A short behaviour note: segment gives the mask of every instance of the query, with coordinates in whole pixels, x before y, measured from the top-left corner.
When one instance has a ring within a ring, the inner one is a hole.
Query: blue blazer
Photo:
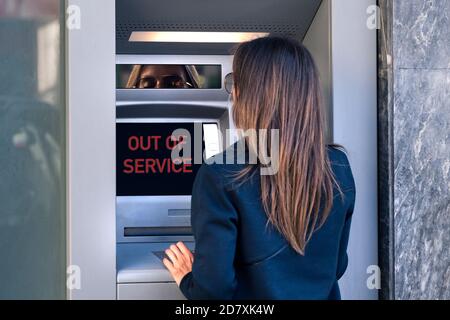
[[[344,194],[344,198],[335,190],[333,208],[325,224],[314,233],[307,245],[305,255],[300,255],[292,249],[282,235],[269,224],[261,203],[260,176],[258,171],[242,184],[237,184],[233,174],[243,169],[243,164],[222,164],[202,165],[196,177],[193,188],[191,221],[196,244],[195,256],[192,271],[183,278],[179,287],[187,299],[195,299],[340,299],[338,280],[346,270],[348,258],[346,253],[355,198],[355,186],[349,163],[345,153],[329,146],[328,152],[334,174]],[[215,157],[226,157],[229,150]]]

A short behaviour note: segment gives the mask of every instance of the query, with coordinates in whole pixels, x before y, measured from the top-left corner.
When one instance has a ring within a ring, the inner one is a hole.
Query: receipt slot
[[[190,224],[190,204],[192,188],[196,173],[203,161],[220,152],[232,139],[226,135],[231,126],[229,95],[223,85],[224,77],[232,71],[232,56],[118,55],[116,65],[117,76],[116,129],[116,220],[117,299],[180,299],[184,298],[163,264],[164,250],[177,241],[183,241],[192,250],[196,250]],[[179,153],[179,158],[173,156],[173,152]]]

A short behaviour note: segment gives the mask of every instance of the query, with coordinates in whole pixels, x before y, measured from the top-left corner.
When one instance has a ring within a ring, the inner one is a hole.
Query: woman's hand
[[[192,271],[192,266],[194,258],[192,252],[187,248],[183,242],[178,242],[176,245],[174,244],[164,251],[169,258],[170,259],[164,258],[163,263],[170,273],[174,279],[178,286],[185,275]]]

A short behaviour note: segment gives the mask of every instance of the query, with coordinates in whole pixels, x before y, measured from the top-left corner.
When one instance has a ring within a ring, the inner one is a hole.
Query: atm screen
[[[116,158],[117,164],[116,184],[117,196],[140,196],[191,195],[193,182],[200,165],[193,162],[195,143],[201,143],[202,152],[209,157],[219,152],[219,136],[217,123],[208,123],[200,124],[202,139],[194,139],[194,123],[117,123],[116,132]],[[191,140],[191,156],[181,148],[183,144],[187,144]],[[186,138],[185,134],[179,131],[175,135],[173,131],[183,129],[189,133],[190,139]],[[178,157],[172,157],[172,150]],[[189,161],[180,161],[184,159]]]
[[[124,64],[118,64],[116,67],[117,82],[116,89],[220,89],[222,84],[221,69],[221,65],[174,65],[168,64],[164,65]]]

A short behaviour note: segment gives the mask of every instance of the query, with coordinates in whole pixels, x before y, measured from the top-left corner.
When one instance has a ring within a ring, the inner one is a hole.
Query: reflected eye
[[[138,88],[155,88],[157,84],[157,81],[155,77],[146,77],[140,79],[138,84]]]

